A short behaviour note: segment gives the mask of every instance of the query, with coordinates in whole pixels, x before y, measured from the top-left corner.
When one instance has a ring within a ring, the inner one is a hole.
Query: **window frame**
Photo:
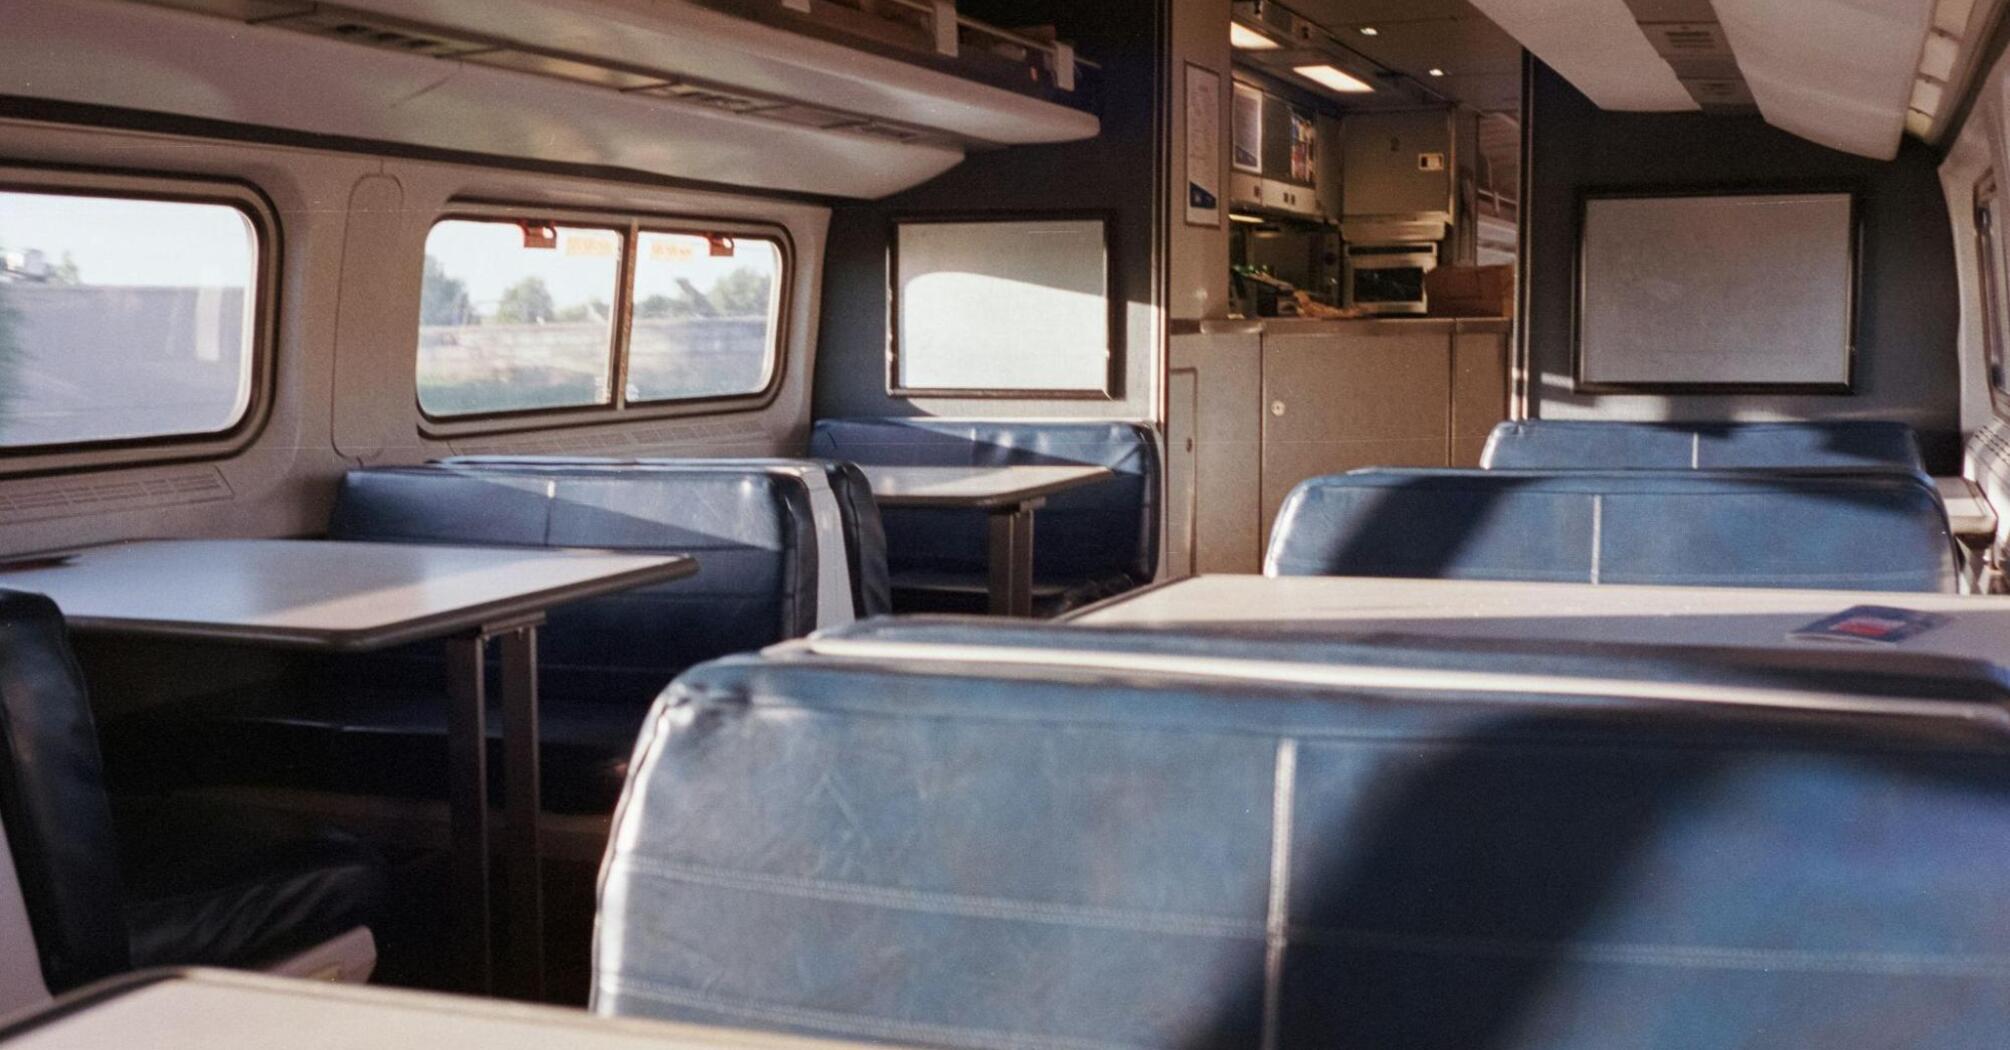
[[[716,229],[675,228],[659,224],[643,223],[632,229],[624,285],[625,295],[620,317],[622,351],[616,361],[615,383],[619,388],[619,403],[644,409],[698,403],[738,400],[764,396],[772,400],[772,393],[778,389],[786,355],[783,342],[784,322],[792,291],[789,281],[792,257],[783,238],[767,236],[744,237],[737,233]],[[769,322],[771,335],[769,352],[766,362],[767,380],[759,390],[747,393],[689,397],[627,399],[628,380],[631,373],[635,298],[635,283],[641,237],[645,234],[652,234],[708,238],[721,234],[732,238],[736,245],[745,239],[774,245],[777,269]]]
[[[250,447],[271,419],[277,370],[276,352],[284,244],[277,208],[257,185],[243,180],[107,168],[9,163],[0,165],[0,192],[230,207],[244,217],[253,235],[252,286],[246,290],[251,302],[248,390],[244,410],[229,426],[216,430],[31,445],[0,446],[0,477],[6,477],[226,459]]]
[[[419,324],[415,315],[412,327],[412,401],[424,438],[448,439],[649,420],[758,411],[769,406],[779,395],[788,375],[788,343],[792,333],[790,315],[795,293],[795,245],[787,228],[777,223],[713,216],[554,206],[515,201],[455,200],[426,224],[426,239],[442,222],[463,221],[515,224],[545,222],[568,227],[611,230],[624,238],[613,301],[614,317],[609,340],[610,393],[606,401],[595,405],[521,409],[445,415],[430,414],[419,400],[417,377]],[[716,235],[774,244],[780,269],[769,346],[768,382],[762,389],[751,393],[694,398],[631,400],[627,398],[628,353],[632,335],[634,278],[642,233],[668,233],[703,237]],[[423,277],[413,285],[415,310]],[[423,267],[423,240],[417,266]]]
[[[1041,210],[914,214],[897,214],[889,218],[887,243],[886,392],[891,397],[906,399],[931,398],[1009,401],[1118,401],[1127,355],[1124,305],[1118,291],[1117,221],[1114,213],[1104,210]],[[1101,224],[1104,262],[1104,288],[1109,346],[1102,389],[1024,389],[965,387],[909,387],[901,383],[900,337],[901,313],[899,249],[901,227],[909,225],[1037,223],[1042,222],[1095,222]]]
[[[1997,172],[1992,168],[1978,177],[1971,187],[1971,219],[1975,231],[1976,272],[1983,341],[1984,367],[1983,379],[1993,413],[1999,420],[2010,419],[2010,347],[2010,316],[2006,316],[2006,290],[2002,239],[2004,231],[1999,228],[2002,198]]]
[[[605,351],[609,389],[605,399],[588,404],[550,406],[477,412],[438,414],[428,411],[423,402],[418,376],[418,337],[424,321],[414,326],[413,366],[414,370],[413,397],[421,418],[433,423],[504,420],[540,415],[606,411],[621,405],[620,367],[626,332],[626,307],[623,293],[630,285],[630,271],[633,261],[633,238],[627,228],[609,221],[574,221],[551,215],[531,214],[508,219],[453,213],[438,216],[427,228],[427,242],[439,226],[452,222],[471,222],[495,225],[527,225],[543,223],[556,227],[613,233],[622,239],[622,247],[616,262],[610,307],[613,312],[608,326]],[[420,289],[423,297],[423,247]]]

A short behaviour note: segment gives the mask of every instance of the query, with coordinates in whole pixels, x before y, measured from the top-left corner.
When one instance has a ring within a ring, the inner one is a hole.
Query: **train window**
[[[909,220],[898,223],[894,239],[893,288],[893,356],[889,387],[896,394],[1039,398],[1110,396],[1117,365],[1118,324],[1110,290],[1108,226],[1101,218],[1060,218],[1019,220]]]
[[[248,213],[234,204],[22,189],[0,190],[0,447],[8,450],[223,434],[246,419],[253,401],[261,263],[261,232]]]
[[[626,235],[617,229],[542,222],[452,218],[436,223],[426,240],[418,351],[417,386],[420,406],[429,416],[446,417],[606,405],[611,401],[616,322]]]
[[[766,390],[775,370],[782,253],[776,241],[643,230],[638,236],[632,290],[632,312],[626,361],[626,398],[634,402],[701,399],[753,394]]]

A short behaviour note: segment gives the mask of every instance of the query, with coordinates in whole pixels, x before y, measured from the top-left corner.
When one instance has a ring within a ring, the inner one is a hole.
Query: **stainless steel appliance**
[[[1240,79],[1234,85],[1235,100],[1229,193],[1231,202],[1251,210],[1316,218],[1322,215],[1317,189],[1320,146],[1315,115]]]
[[[1396,242],[1392,243],[1349,243],[1346,248],[1345,305],[1379,315],[1423,315],[1429,310],[1424,277],[1438,265],[1438,245],[1430,242]]]

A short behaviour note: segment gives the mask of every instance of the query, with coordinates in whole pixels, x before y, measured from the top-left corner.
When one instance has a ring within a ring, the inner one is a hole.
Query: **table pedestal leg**
[[[473,991],[492,995],[496,989],[496,973],[486,721],[487,682],[486,649],[491,637],[500,641],[502,676],[498,684],[503,711],[507,836],[505,857],[509,896],[507,910],[511,952],[507,991],[520,998],[538,999],[543,996],[543,930],[539,824],[541,811],[536,646],[538,617],[491,625],[445,642],[448,690],[449,805],[451,829],[451,898],[456,952]]]
[[[448,691],[448,800],[451,830],[451,874],[449,888],[456,957],[468,976],[468,989],[485,994],[493,992],[492,917],[490,907],[490,844],[487,789],[485,634],[479,632],[449,639],[445,644]]]
[[[988,518],[989,612],[994,615],[1028,617],[1032,612],[1033,544],[1033,517],[1041,501],[1029,501],[992,511]]]
[[[502,682],[506,824],[505,872],[509,898],[507,905],[510,952],[507,986],[512,993],[533,1001],[544,998],[543,939],[544,935],[539,824],[541,811],[536,643],[536,627],[528,626],[501,634]]]

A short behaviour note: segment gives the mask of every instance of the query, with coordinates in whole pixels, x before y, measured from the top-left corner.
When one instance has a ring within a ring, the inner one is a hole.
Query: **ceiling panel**
[[[1344,45],[1383,66],[1413,78],[1430,90],[1485,111],[1515,113],[1519,108],[1521,46],[1465,0],[1294,0],[1290,9],[1330,30]],[[1358,100],[1353,104],[1374,109],[1376,101]],[[1370,37],[1359,30],[1371,25],[1377,32]],[[1444,76],[1431,76],[1433,68],[1443,70]]]
[[[1436,83],[1440,83],[1448,94],[1483,112],[1515,115],[1519,109],[1521,80],[1519,72],[1514,73],[1467,76],[1449,75]]]
[[[1299,0],[1288,5],[1300,14],[1334,30],[1358,24],[1469,16],[1477,14],[1465,0]]]
[[[1673,70],[1654,49],[1625,0],[1475,0],[1478,7],[1495,18],[1531,51],[1603,109],[1622,111],[1692,111],[1700,107]]]

